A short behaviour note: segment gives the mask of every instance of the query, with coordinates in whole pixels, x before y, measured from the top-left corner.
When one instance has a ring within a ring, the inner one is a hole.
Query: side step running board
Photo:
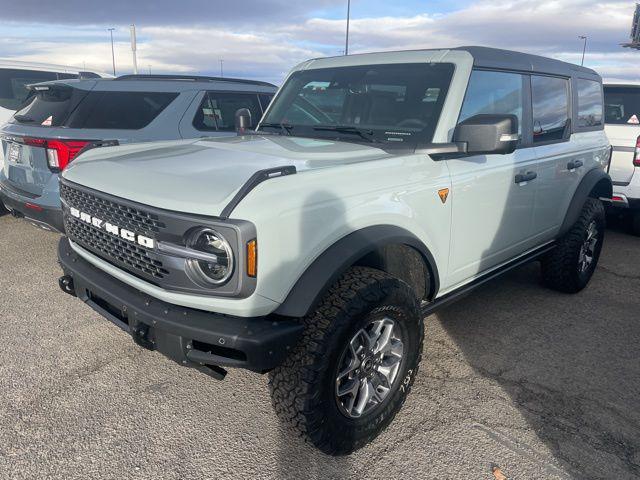
[[[438,310],[470,294],[473,290],[511,270],[536,260],[546,253],[552,250],[555,246],[555,242],[539,248],[500,267],[451,292],[446,294],[432,302],[427,303],[423,303],[421,310],[424,317],[433,314]]]

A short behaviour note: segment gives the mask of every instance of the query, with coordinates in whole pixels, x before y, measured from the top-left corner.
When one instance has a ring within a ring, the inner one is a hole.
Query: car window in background
[[[155,119],[179,94],[174,92],[131,92],[109,91],[90,91],[69,117],[64,126],[71,128],[106,129],[114,129],[137,130],[145,127]]]
[[[0,69],[0,107],[12,110],[17,110],[27,98],[29,94],[26,86],[30,84],[53,80],[57,80],[57,74],[54,72],[47,72],[16,69]]]
[[[582,79],[577,79],[578,97],[578,127],[590,127],[602,125],[603,109],[603,100],[601,84],[597,81]]]
[[[207,92],[194,118],[193,123],[194,128],[201,131],[235,131],[235,114],[238,109],[247,108],[251,113],[253,126],[255,126],[262,117],[262,109],[257,95],[245,93]]]
[[[508,114],[517,115],[519,134],[522,130],[523,102],[523,76],[519,74],[501,72],[483,71],[478,70],[472,72],[463,104],[459,121],[463,121],[477,114]]]
[[[568,80],[554,77],[537,76],[533,75],[531,79],[533,110],[533,137],[534,143],[542,143],[552,141],[556,141],[564,139],[569,121],[568,110]]]
[[[259,98],[263,113],[264,112],[265,112],[274,96],[274,94],[259,94]]]
[[[634,125],[640,124],[640,88],[628,86],[604,86],[604,92],[605,114],[605,123],[609,124]]]
[[[16,123],[34,125],[59,126],[64,125],[69,115],[87,93],[86,91],[77,89],[64,85],[48,86],[46,90],[39,90],[28,99],[14,115],[11,122]]]

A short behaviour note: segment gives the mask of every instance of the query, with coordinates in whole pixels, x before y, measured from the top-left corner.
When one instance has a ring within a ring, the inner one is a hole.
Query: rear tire
[[[590,197],[585,203],[582,211],[576,223],[558,242],[558,246],[542,260],[542,272],[543,282],[550,288],[567,293],[577,293],[587,286],[595,270],[600,256],[605,234],[605,210],[601,201]]]
[[[406,283],[379,270],[355,266],[346,272],[329,291],[315,311],[302,319],[305,325],[303,337],[295,349],[282,365],[270,373],[270,390],[275,411],[288,428],[325,453],[332,455],[349,454],[374,439],[392,420],[404,402],[412,386],[421,356],[423,337],[423,323],[418,300],[414,292]]]

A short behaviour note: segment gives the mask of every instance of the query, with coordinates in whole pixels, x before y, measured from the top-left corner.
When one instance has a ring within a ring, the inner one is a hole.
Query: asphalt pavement
[[[609,230],[601,262],[590,286],[578,295],[565,295],[541,288],[538,264],[530,264],[492,282],[456,304],[427,319],[423,361],[411,395],[391,426],[372,444],[348,457],[329,458],[286,434],[272,410],[264,376],[232,369],[224,382],[218,382],[135,345],[128,336],[73,297],[63,294],[56,285],[60,272],[56,259],[57,235],[34,228],[22,220],[3,215],[0,224],[0,479],[199,479],[346,478],[495,479],[490,468],[498,464],[508,479],[640,479],[640,240],[621,231]]]

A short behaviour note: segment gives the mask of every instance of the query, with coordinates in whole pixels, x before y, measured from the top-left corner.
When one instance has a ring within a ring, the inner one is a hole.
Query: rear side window
[[[47,89],[38,91],[26,100],[21,109],[16,112],[12,120],[13,123],[53,126],[63,126],[69,115],[87,93],[86,91],[72,88],[67,86],[55,86]]]
[[[11,69],[0,69],[0,107],[12,110],[17,110],[27,98],[29,94],[26,86],[30,84],[53,80],[57,80],[57,74],[54,72],[47,72],[27,70]]]
[[[114,129],[137,130],[145,127],[155,119],[171,102],[177,98],[178,93],[172,92],[128,92],[106,91],[93,91],[88,93],[84,99],[73,112],[64,125],[70,128],[106,129]]]
[[[235,131],[235,114],[238,109],[247,108],[251,112],[253,125],[255,126],[261,118],[262,114],[261,106],[257,94],[221,92],[207,92],[204,97],[202,102],[196,113],[193,123],[194,128],[201,131]]]
[[[602,125],[603,109],[603,101],[601,84],[596,81],[581,79],[577,79],[578,97],[578,127],[592,127]]]
[[[605,120],[605,124],[637,125],[640,124],[640,88],[636,87],[618,86],[604,86]]]
[[[531,79],[533,110],[533,139],[534,143],[542,143],[554,141],[559,141],[565,138],[567,128],[569,124],[568,80],[554,77],[532,76]]]
[[[523,102],[523,75],[512,73],[485,71],[473,71],[469,82],[467,91],[460,115],[460,122],[477,114],[510,114],[518,116],[518,132],[522,132]]]

